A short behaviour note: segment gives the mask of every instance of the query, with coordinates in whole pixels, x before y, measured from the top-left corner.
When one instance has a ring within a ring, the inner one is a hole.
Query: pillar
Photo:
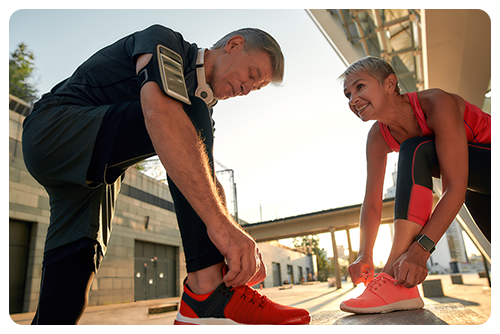
[[[347,240],[348,244],[349,260],[349,264],[353,263],[356,259],[354,257],[354,253],[353,255],[351,240],[350,233],[350,229],[346,229]],[[353,283],[353,287],[356,287],[357,285]]]
[[[336,280],[336,285],[337,289],[341,289],[341,279],[340,268],[338,258],[338,253],[336,241],[335,236],[335,228],[331,226],[330,230],[334,255],[335,274]]]

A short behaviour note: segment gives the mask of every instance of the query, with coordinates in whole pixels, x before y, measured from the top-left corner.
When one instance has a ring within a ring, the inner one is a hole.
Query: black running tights
[[[90,181],[102,182],[103,174],[107,183],[114,182],[129,166],[156,154],[145,126],[143,113],[139,102],[135,102],[112,106],[104,120],[98,135],[91,164],[87,176]],[[224,258],[213,244],[208,236],[205,225],[172,180],[168,176],[168,184],[174,203],[178,223],[181,234],[186,261],[187,271],[191,272],[200,270],[224,261]],[[213,127],[211,115],[205,103],[199,98],[191,97],[192,105],[184,105],[184,110],[190,119],[204,144],[212,173],[214,173],[213,160]]]
[[[72,325],[77,324],[83,313],[87,304],[89,289],[95,274],[94,255],[94,251],[90,249],[83,249],[77,253],[69,256],[44,267],[42,271],[41,288],[39,298],[38,309],[32,321],[32,325]]]
[[[424,226],[430,217],[433,203],[433,186],[432,177],[440,178],[440,170],[435,145],[434,137],[417,137],[406,140],[400,147],[395,202],[395,219],[407,219]],[[465,204],[479,228],[491,243],[491,144],[484,144],[468,143],[469,163],[468,186]]]

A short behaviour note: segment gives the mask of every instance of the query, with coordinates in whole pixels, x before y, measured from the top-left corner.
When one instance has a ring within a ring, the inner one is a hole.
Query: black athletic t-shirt
[[[54,87],[51,92],[63,99],[63,104],[71,104],[85,106],[100,106],[140,100],[140,90],[138,84],[138,77],[136,73],[136,61],[139,56],[146,53],[153,53],[157,45],[160,44],[179,54],[183,60],[184,74],[189,96],[193,95],[197,85],[196,70],[197,44],[186,42],[181,34],[161,25],[153,25],[146,29],[129,35],[98,51],[87,60],[68,78]]]
[[[141,54],[153,53],[157,45],[161,44],[180,55],[183,60],[184,73],[188,94],[193,96],[197,86],[196,73],[197,46],[185,41],[181,34],[159,25],[154,25],[144,30],[131,34],[100,50],[85,61],[70,77],[54,87],[51,92],[46,94],[35,104],[33,112],[25,119],[23,126],[23,152],[28,169],[50,194],[51,206],[50,224],[47,233],[45,252],[70,244],[57,252],[48,253],[45,265],[82,248],[95,248],[95,239],[99,244],[101,253],[105,254],[112,227],[111,219],[119,189],[120,178],[114,185],[91,187],[87,184],[87,173],[94,151],[94,146],[103,120],[109,110],[117,110],[111,106],[131,102],[140,101],[140,91],[136,69],[136,60]],[[206,109],[211,116],[213,109]]]

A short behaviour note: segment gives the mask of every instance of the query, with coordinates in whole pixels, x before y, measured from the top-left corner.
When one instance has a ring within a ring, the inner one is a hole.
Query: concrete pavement
[[[289,289],[280,290],[279,287],[266,288],[261,291],[275,301],[282,304],[309,309],[313,317],[313,324],[383,324],[379,322],[399,324],[481,324],[486,322],[491,313],[491,291],[486,278],[479,278],[478,273],[472,274],[463,274],[463,284],[452,284],[450,275],[431,275],[428,279],[441,279],[445,297],[424,298],[425,310],[395,312],[383,315],[370,315],[354,316],[339,310],[340,303],[344,300],[358,296],[365,287],[361,285],[354,288],[351,283],[343,282],[342,289],[330,288],[327,283],[319,283],[308,285],[296,285]],[[80,325],[172,325],[176,315],[176,311],[157,314],[149,314],[149,309],[168,304],[179,302],[179,297],[163,299],[133,302],[133,303],[92,306],[88,307],[80,321]],[[29,325],[34,313],[23,313],[10,315],[13,322],[20,325]],[[447,319],[447,314],[452,319],[463,319],[455,322]],[[403,321],[405,315],[412,320],[407,322]]]

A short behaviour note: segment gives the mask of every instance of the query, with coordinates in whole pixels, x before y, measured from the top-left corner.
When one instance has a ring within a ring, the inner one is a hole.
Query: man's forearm
[[[208,158],[204,146],[188,116],[184,112],[180,103],[171,100],[166,108],[161,108],[154,105],[146,105],[144,110],[146,127],[156,151],[168,174],[206,225],[218,224],[223,220],[230,219],[224,204],[220,197],[216,182],[213,178],[208,162]]]
[[[222,203],[225,208],[227,208],[227,202],[224,189],[222,185],[216,176],[216,184],[219,196]]]

